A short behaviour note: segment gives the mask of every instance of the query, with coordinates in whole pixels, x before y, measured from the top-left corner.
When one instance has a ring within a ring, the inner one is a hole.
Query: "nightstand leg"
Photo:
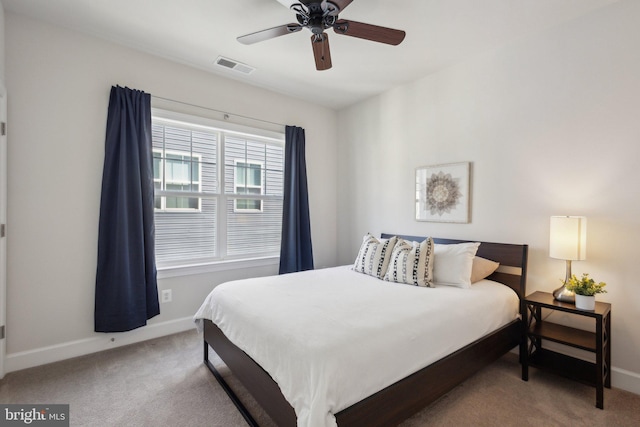
[[[528,381],[528,364],[527,343],[527,339],[526,334],[523,338],[523,342],[521,342],[520,347],[520,355],[522,371],[522,380],[527,381]]]
[[[603,409],[604,391],[603,393],[604,381],[604,373],[603,337],[604,333],[603,326],[605,319],[601,318],[596,320],[596,407]]]
[[[605,358],[606,368],[605,387],[611,388],[611,312],[610,310],[606,317],[605,332],[606,330],[606,351]]]
[[[529,323],[528,308],[525,302],[521,302],[522,324],[523,324],[522,331],[522,335],[519,349],[520,355],[521,371],[522,380],[527,381],[529,376],[528,361],[529,357],[528,352],[528,335]]]

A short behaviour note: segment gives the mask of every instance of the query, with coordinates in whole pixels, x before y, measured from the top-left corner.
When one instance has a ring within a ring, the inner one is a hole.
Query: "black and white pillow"
[[[433,272],[434,256],[433,258],[434,244],[433,239],[430,237],[421,242],[408,241],[399,238],[392,252],[387,271],[384,277],[385,281],[410,284],[417,286],[428,287],[433,287]]]
[[[379,239],[369,234],[364,236],[363,241],[353,267],[355,271],[373,276],[382,279],[386,273],[390,257],[397,240],[395,236],[388,239]]]

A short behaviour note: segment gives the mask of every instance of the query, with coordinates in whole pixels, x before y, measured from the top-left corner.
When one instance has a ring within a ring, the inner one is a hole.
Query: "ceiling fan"
[[[328,37],[324,31],[332,27],[335,33],[392,45],[398,45],[405,39],[405,31],[348,20],[338,19],[338,14],[344,10],[354,0],[277,0],[282,4],[288,7],[295,12],[298,23],[291,23],[267,29],[238,37],[237,41],[248,45],[263,41],[280,36],[297,32],[307,27],[312,33],[311,40],[317,70],[326,70],[332,67]]]

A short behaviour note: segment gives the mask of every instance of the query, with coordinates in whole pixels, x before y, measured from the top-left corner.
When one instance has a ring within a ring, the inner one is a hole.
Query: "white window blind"
[[[180,120],[166,118],[172,114],[155,111],[152,120],[152,132],[154,161],[156,258],[158,267],[195,264],[270,256],[279,256],[281,233],[284,159],[284,134],[266,137],[257,130],[253,135],[250,130],[225,129],[222,123],[213,122],[203,125],[203,118],[180,115]]]

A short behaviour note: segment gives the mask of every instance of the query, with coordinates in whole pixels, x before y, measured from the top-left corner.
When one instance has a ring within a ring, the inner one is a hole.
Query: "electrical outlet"
[[[163,303],[167,303],[172,301],[172,290],[170,289],[165,289],[167,290],[163,290],[161,294],[161,302]]]

